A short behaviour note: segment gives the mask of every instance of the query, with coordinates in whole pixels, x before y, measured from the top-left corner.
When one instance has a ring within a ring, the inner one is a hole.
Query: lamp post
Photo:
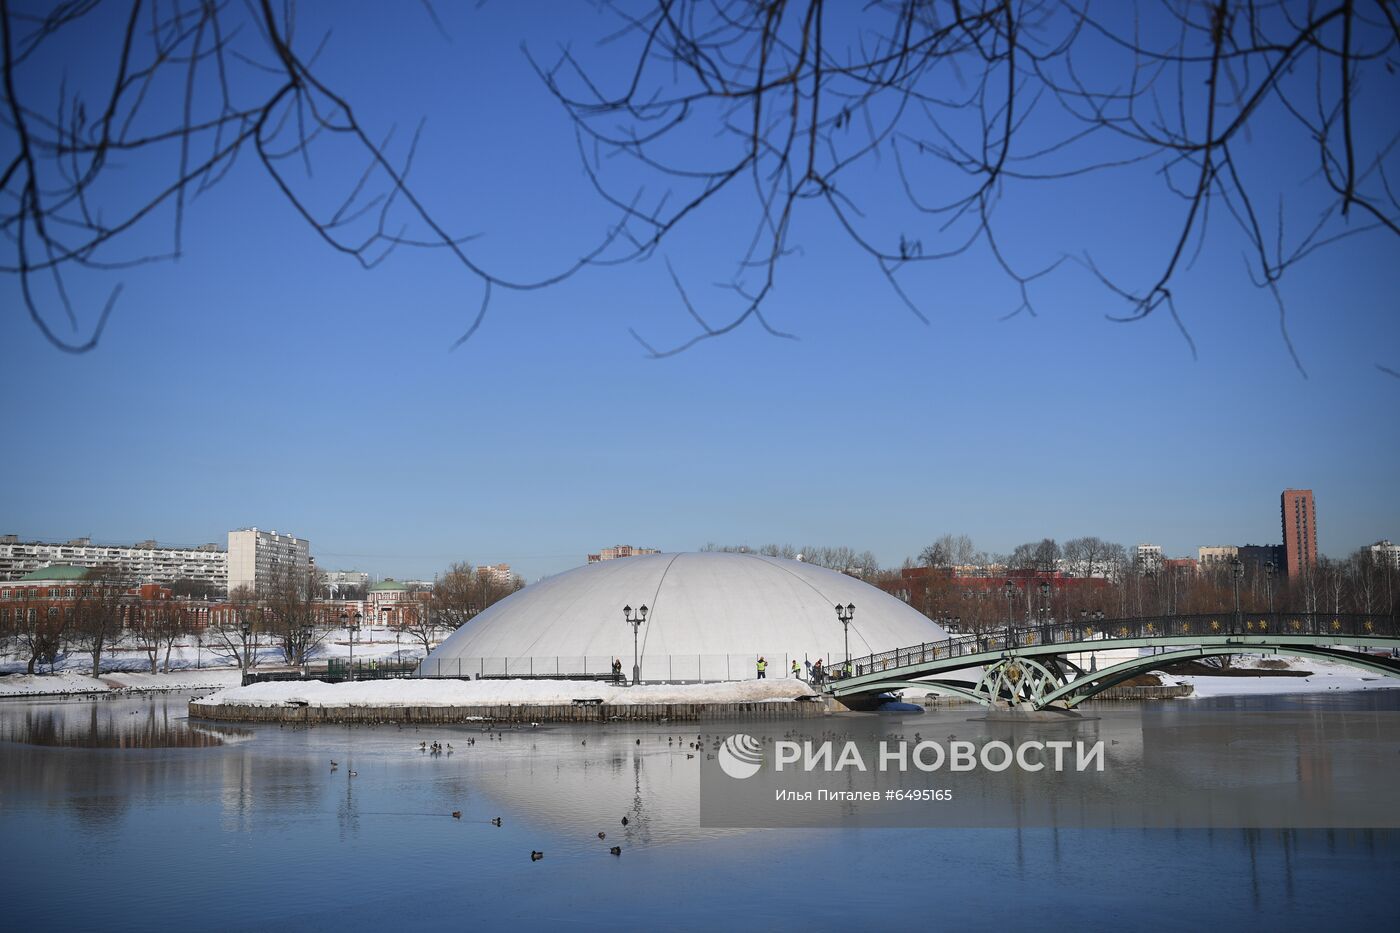
[[[1234,592],[1236,623],[1238,624],[1241,612],[1240,595],[1240,583],[1244,573],[1244,566],[1242,561],[1237,557],[1231,559],[1232,577]]]
[[[307,679],[309,675],[309,653],[314,632],[314,628],[310,624],[303,626],[302,633],[302,667],[303,679]]]
[[[1271,559],[1264,564],[1266,590],[1268,601],[1270,617],[1274,612],[1273,588],[1272,581],[1277,568],[1275,564]]]
[[[252,632],[252,623],[244,619],[240,625],[240,630],[242,635],[243,655],[242,659],[243,663],[243,674],[246,675],[250,667],[249,641],[249,637]]]
[[[1043,580],[1039,586],[1040,592],[1042,599],[1042,624],[1048,623],[1050,614],[1050,606],[1051,584],[1047,581]]]
[[[627,623],[634,629],[634,646],[633,685],[638,685],[640,677],[638,635],[640,627],[645,623],[648,611],[648,607],[644,603],[634,612],[630,605],[624,606],[624,617]]]
[[[342,625],[348,630],[349,638],[349,672],[348,677],[349,681],[354,681],[354,667],[353,652],[356,634],[360,626],[360,622],[363,617],[361,612],[357,611],[352,619],[347,612],[342,612],[340,618]]]
[[[1006,635],[1004,647],[1009,647],[1010,643],[1012,620],[1012,604],[1016,591],[1016,586],[1009,578],[1005,583],[1004,590],[1007,600],[1008,607],[1007,612],[1007,618]]]
[[[842,623],[845,640],[845,651],[846,661],[844,673],[848,675],[850,671],[851,657],[849,646],[849,625],[853,621],[855,609],[854,605],[849,603],[843,607],[838,603],[835,607],[838,620]]]

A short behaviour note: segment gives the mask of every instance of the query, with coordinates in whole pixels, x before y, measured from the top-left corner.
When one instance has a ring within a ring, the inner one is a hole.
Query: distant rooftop
[[[90,568],[70,565],[52,565],[32,571],[20,578],[20,582],[45,581],[69,581],[85,579]]]

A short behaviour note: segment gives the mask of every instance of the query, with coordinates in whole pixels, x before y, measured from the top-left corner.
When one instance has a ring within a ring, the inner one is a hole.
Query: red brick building
[[[1286,568],[1287,574],[1293,578],[1301,578],[1315,566],[1318,554],[1315,505],[1312,490],[1288,489],[1281,494],[1281,512]]]

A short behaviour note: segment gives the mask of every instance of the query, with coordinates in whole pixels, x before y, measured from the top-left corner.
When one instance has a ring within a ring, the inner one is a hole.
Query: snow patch
[[[307,705],[321,707],[374,706],[391,707],[549,705],[567,705],[576,699],[597,699],[608,705],[768,702],[788,702],[815,695],[807,684],[794,680],[767,679],[724,683],[619,687],[603,682],[482,680],[474,681],[403,679],[330,684],[319,681],[262,683],[224,690],[203,699],[201,703],[250,706]]]

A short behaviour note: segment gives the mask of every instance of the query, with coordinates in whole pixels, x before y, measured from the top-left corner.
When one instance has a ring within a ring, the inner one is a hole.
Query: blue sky
[[[852,545],[895,565],[944,532],[966,532],[984,549],[1005,552],[1024,540],[1090,534],[1191,555],[1199,544],[1278,541],[1278,492],[1290,485],[1316,490],[1322,550],[1335,555],[1399,532],[1397,381],[1375,367],[1400,368],[1394,240],[1361,236],[1300,264],[1283,284],[1292,334],[1310,378],[1298,375],[1279,337],[1276,306],[1241,274],[1240,242],[1219,222],[1175,294],[1200,355],[1196,360],[1165,315],[1126,325],[1104,319],[1121,308],[1081,268],[1067,263],[1040,285],[1036,314],[1001,320],[1017,301],[980,252],[917,270],[903,280],[931,321],[920,324],[817,206],[803,207],[795,239],[802,251],[783,262],[768,316],[801,339],[777,340],[750,326],[661,362],[645,358],[628,327],[664,344],[692,336],[662,260],[669,258],[698,302],[718,319],[727,295],[707,284],[731,274],[735,231],[722,210],[702,217],[648,264],[587,270],[549,291],[499,295],[483,328],[465,347],[449,350],[479,301],[479,287],[440,255],[402,252],[368,273],[322,246],[248,160],[192,207],[182,260],[121,273],[125,293],[98,351],[75,357],[53,350],[24,319],[7,278],[0,346],[10,444],[1,460],[0,534],[202,543],[249,524],[306,535],[322,565],[399,576],[430,575],[454,560],[510,563],[531,579],[581,563],[586,552],[618,542],[685,550],[711,542]],[[598,35],[605,22],[583,5],[542,24],[509,5],[443,11],[452,42],[403,11],[383,42],[384,12],[348,7],[322,61],[375,132],[427,120],[414,177],[456,233],[483,233],[472,249],[504,273],[538,276],[562,265],[611,222],[579,168],[567,120],[526,67],[519,43],[548,52],[552,38]],[[1151,269],[1181,212],[1142,170],[1007,197],[1008,245],[1029,263],[1085,247],[1125,276]],[[1301,163],[1275,157],[1261,133],[1260,170],[1298,181]],[[110,276],[74,286],[89,306],[118,279]]]

